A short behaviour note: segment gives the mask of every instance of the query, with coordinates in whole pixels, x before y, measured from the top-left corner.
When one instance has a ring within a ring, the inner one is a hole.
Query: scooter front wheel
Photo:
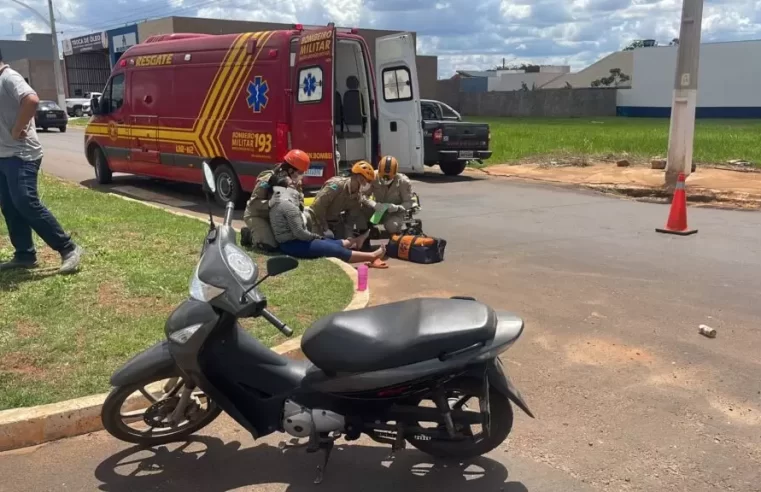
[[[145,381],[113,388],[103,404],[101,418],[105,429],[114,437],[123,441],[150,447],[184,440],[213,421],[221,412],[220,407],[200,390],[186,386],[183,379],[178,376],[167,380]]]

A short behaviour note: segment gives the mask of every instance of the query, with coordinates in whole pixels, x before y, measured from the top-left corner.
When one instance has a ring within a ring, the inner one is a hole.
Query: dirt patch
[[[566,358],[573,363],[594,366],[629,364],[637,363],[638,364],[651,365],[654,360],[653,356],[643,349],[609,341],[603,339],[597,338],[572,344],[566,347]]]
[[[497,165],[484,169],[485,173],[494,176],[510,177],[562,184],[578,186],[602,192],[627,196],[642,200],[668,202],[672,196],[664,187],[664,171],[652,169],[641,164],[627,167],[618,167],[615,163],[608,161],[597,161],[584,165],[550,165],[545,162],[514,165]],[[737,169],[701,167],[686,180],[687,200],[695,205],[707,205],[725,208],[737,208],[753,210],[761,209],[761,173],[741,168]]]
[[[0,359],[0,371],[7,372],[15,375],[24,376],[35,379],[42,379],[45,375],[45,371],[37,365],[35,359],[28,354],[20,352],[11,352],[3,355]]]
[[[28,321],[20,321],[15,324],[15,329],[18,336],[22,339],[28,339],[36,337],[40,331],[40,327],[35,323]]]
[[[130,296],[126,294],[127,291],[117,282],[105,282],[99,285],[97,294],[98,304],[102,306],[108,306],[120,315],[129,315],[137,317],[143,315],[171,309],[169,305],[159,297],[141,296]]]

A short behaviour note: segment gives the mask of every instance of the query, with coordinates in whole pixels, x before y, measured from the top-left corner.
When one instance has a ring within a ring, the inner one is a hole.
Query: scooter
[[[511,402],[533,418],[530,408],[507,376],[498,357],[520,337],[525,323],[514,315],[496,311],[472,298],[433,299],[422,298],[329,315],[315,322],[304,334],[300,346],[308,361],[298,361],[276,354],[246,332],[237,321],[244,318],[263,318],[288,338],[294,332],[268,309],[267,298],[256,288],[264,281],[297,268],[297,259],[281,256],[267,260],[267,273],[260,279],[258,265],[236,243],[236,234],[232,226],[233,205],[228,203],[222,225],[216,226],[210,209],[210,227],[190,283],[190,298],[177,307],[165,323],[166,339],[134,357],[110,377],[113,387],[102,408],[104,429],[120,440],[150,447],[182,440],[212,422],[223,410],[256,438],[283,431],[297,440],[306,438],[306,451],[325,453],[314,483],[321,483],[335,441],[342,437],[351,442],[363,434],[398,451],[408,444],[432,456],[463,460],[480,456],[499,446],[509,435],[514,420]],[[203,167],[206,194],[215,192],[212,171],[206,163]],[[138,408],[145,398],[150,404],[147,409]]]

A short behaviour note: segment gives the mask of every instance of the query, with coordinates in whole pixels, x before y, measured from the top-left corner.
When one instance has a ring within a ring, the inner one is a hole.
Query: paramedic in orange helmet
[[[375,172],[372,166],[366,161],[358,161],[351,167],[351,175],[347,177],[337,176],[328,180],[318,193],[309,209],[313,220],[313,232],[338,239],[349,239],[353,237],[355,231],[362,233],[368,230],[368,221],[363,209],[368,205],[372,183],[375,178]]]
[[[382,223],[388,234],[399,234],[402,230],[406,211],[411,210],[413,206],[413,193],[411,180],[405,175],[398,172],[399,163],[394,156],[384,156],[378,163],[377,177],[373,180],[371,192],[376,203],[388,205],[387,211],[382,218]],[[377,210],[377,206],[373,208]]]
[[[301,181],[311,162],[309,157],[303,150],[293,149],[286,153],[282,162],[272,169],[265,170],[258,175],[256,184],[253,193],[246,206],[243,218],[246,226],[241,232],[241,244],[249,246],[253,245],[265,251],[273,251],[278,249],[278,244],[270,226],[269,211],[269,202],[272,197],[272,188],[269,181],[274,177],[283,177],[288,179],[297,190],[301,191]],[[301,197],[303,203],[303,193]]]

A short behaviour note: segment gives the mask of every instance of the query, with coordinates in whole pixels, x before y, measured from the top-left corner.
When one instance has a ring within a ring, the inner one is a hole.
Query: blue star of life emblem
[[[304,92],[307,96],[311,96],[316,90],[317,86],[317,81],[315,76],[310,72],[308,72],[305,77],[303,81],[303,88]]]
[[[249,82],[247,90],[247,104],[256,114],[266,108],[269,99],[268,94],[269,87],[267,81],[262,78],[262,76],[256,76],[253,80]]]

